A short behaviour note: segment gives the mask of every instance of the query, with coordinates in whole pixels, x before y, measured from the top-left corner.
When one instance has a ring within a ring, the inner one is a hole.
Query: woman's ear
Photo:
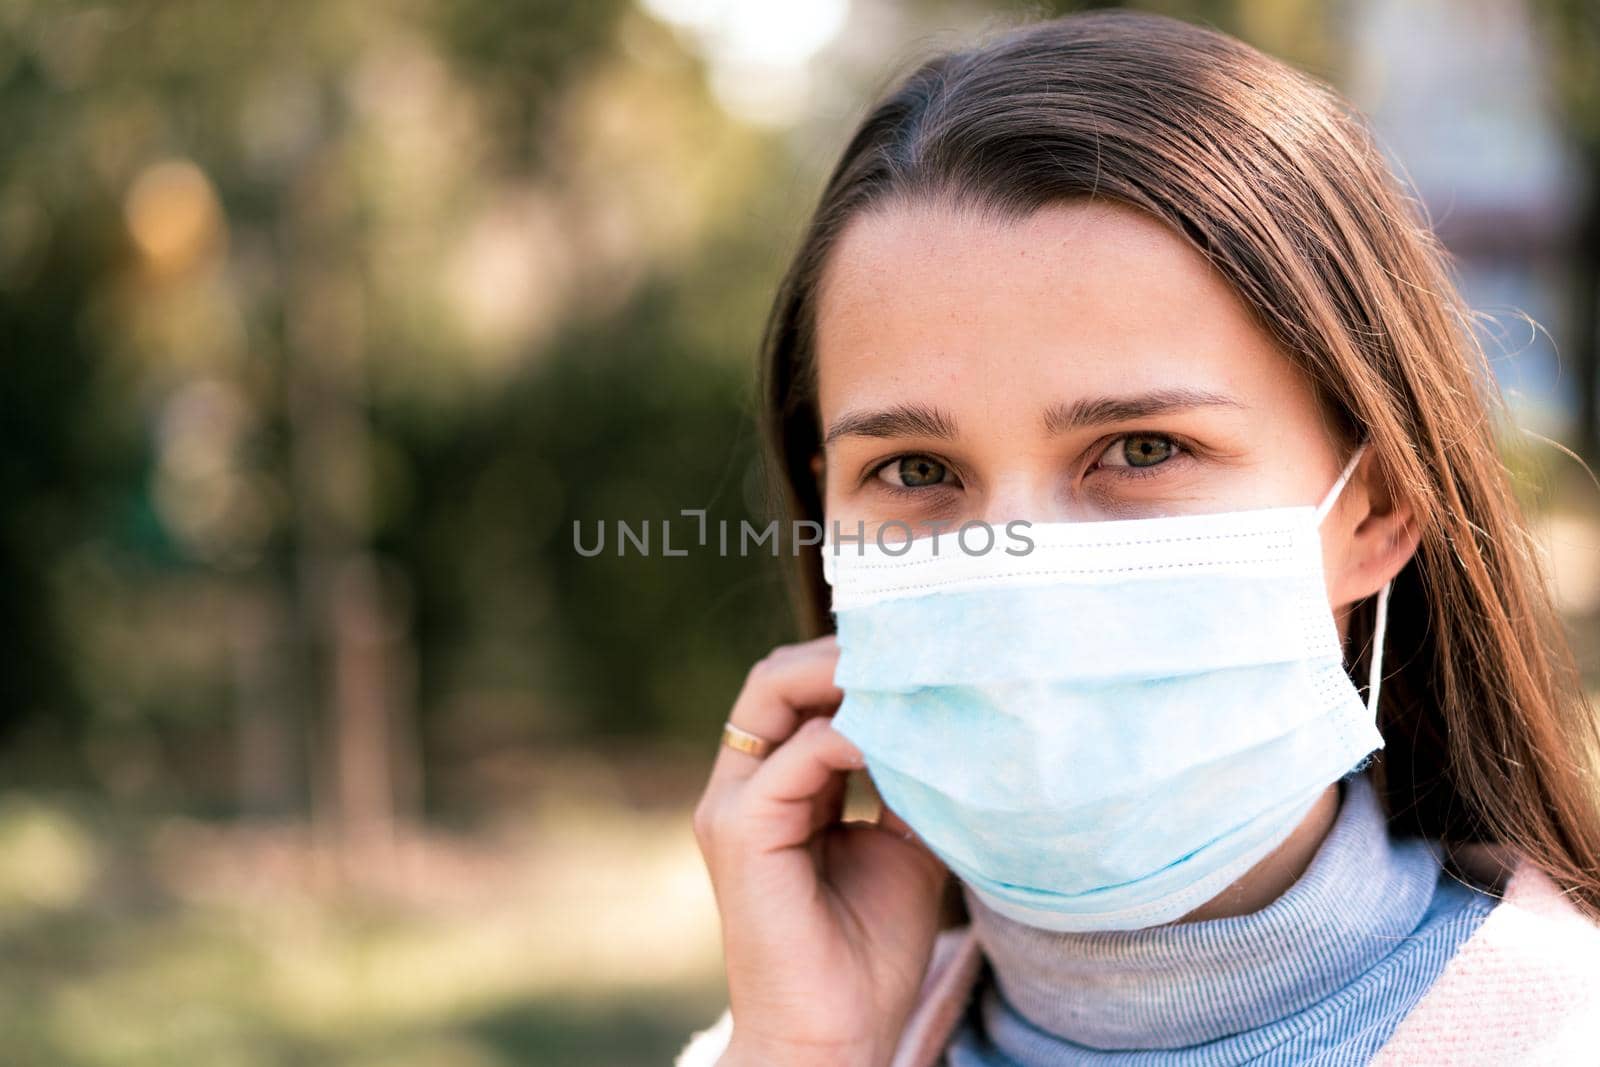
[[[1374,594],[1399,573],[1414,555],[1420,542],[1420,528],[1411,507],[1391,492],[1373,457],[1361,462],[1347,488],[1351,495],[1350,508],[1359,517],[1350,532],[1331,590],[1333,605],[1344,607]]]
[[[824,478],[825,472],[823,454],[820,450],[813,455],[810,461],[810,468],[816,481],[818,489],[820,494],[824,488]]]

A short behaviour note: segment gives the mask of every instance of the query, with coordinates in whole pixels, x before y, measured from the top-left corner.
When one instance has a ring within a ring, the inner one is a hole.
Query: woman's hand
[[[847,771],[863,767],[859,751],[831,727],[831,715],[843,697],[832,681],[839,653],[832,636],[776,649],[751,670],[729,716],[734,725],[781,744],[762,760],[722,745],[694,818],[695,835],[710,872],[721,920],[734,1033],[721,1065],[872,1067],[888,1064],[919,988],[931,954],[946,869],[886,808],[876,823],[839,823]]]

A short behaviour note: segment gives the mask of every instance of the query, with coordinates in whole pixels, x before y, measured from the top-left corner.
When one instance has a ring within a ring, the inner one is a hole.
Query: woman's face
[[[826,519],[853,533],[862,519],[868,534],[888,520],[906,522],[921,536],[970,521],[1088,521],[1317,504],[1350,456],[1329,425],[1312,387],[1204,258],[1161,224],[1126,207],[1083,201],[1050,206],[1015,224],[994,224],[924,203],[855,219],[832,254],[818,298],[817,345],[819,400],[825,444],[821,461]],[[1322,527],[1331,601],[1340,607],[1369,594],[1387,577],[1356,535],[1369,499],[1358,473]]]

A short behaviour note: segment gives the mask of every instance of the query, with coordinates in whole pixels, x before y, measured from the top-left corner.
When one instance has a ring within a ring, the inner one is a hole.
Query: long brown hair
[[[1160,219],[1206,255],[1318,389],[1329,412],[1351,439],[1367,434],[1380,477],[1418,516],[1421,546],[1394,582],[1379,721],[1387,745],[1372,770],[1393,830],[1456,844],[1490,842],[1517,849],[1600,917],[1600,737],[1529,532],[1496,446],[1500,398],[1442,250],[1420,206],[1390,172],[1363,121],[1333,89],[1223,33],[1162,16],[1109,10],[1072,15],[1012,29],[972,48],[931,58],[886,92],[855,130],[830,177],[773,306],[763,338],[761,405],[773,483],[788,518],[822,521],[822,501],[809,463],[821,446],[813,353],[815,297],[830,249],[857,213],[894,202],[952,201],[1015,221],[1051,202],[1088,197],[1119,201]],[[811,636],[833,629],[816,554],[801,553],[793,575],[800,626]],[[1370,599],[1350,622],[1354,677],[1364,679],[1372,625]]]

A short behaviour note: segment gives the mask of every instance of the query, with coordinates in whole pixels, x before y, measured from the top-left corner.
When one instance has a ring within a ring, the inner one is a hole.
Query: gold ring
[[[725,723],[722,738],[722,743],[736,750],[762,759],[777,747],[776,743],[744,730],[730,722]]]

